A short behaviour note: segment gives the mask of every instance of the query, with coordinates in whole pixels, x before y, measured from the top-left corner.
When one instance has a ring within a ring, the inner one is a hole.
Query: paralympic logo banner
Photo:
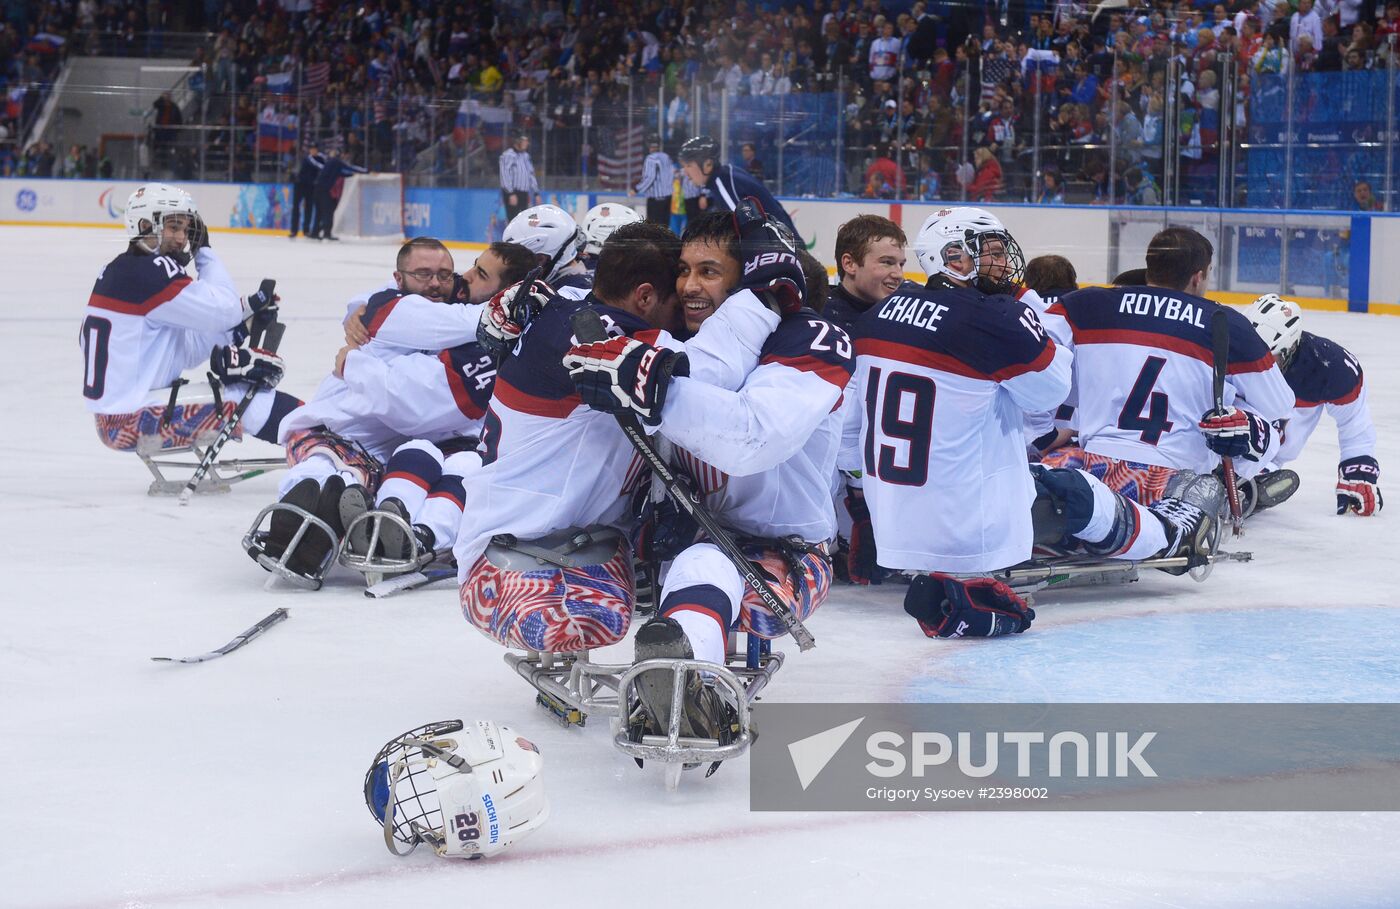
[[[754,707],[754,721],[763,734],[753,747],[750,805],[756,811],[823,810],[1169,810],[1176,811],[1305,810],[1400,811],[1400,704],[763,704]]]

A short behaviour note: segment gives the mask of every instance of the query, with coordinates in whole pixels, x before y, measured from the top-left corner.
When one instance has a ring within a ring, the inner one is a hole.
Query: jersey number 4
[[[893,485],[923,486],[928,478],[932,423],[936,393],[935,382],[928,377],[892,371],[886,378],[880,368],[871,368],[867,383],[866,408],[865,472]],[[885,440],[905,443],[900,446],[885,444]],[[876,445],[877,432],[881,443]]]
[[[1117,425],[1120,429],[1140,432],[1140,441],[1154,446],[1158,444],[1163,434],[1171,429],[1173,424],[1168,418],[1169,397],[1166,393],[1152,391],[1166,363],[1164,357],[1148,357],[1122,408]]]
[[[84,321],[81,334],[85,366],[83,392],[85,398],[99,401],[105,393],[105,375],[107,370],[109,355],[109,342],[112,325],[108,319],[90,314]]]

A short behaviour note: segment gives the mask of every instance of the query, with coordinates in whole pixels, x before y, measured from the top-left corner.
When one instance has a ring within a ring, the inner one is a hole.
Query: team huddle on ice
[[[245,298],[232,284],[187,193],[152,183],[133,194],[125,214],[130,245],[98,277],[83,325],[84,395],[105,445],[143,455],[199,447],[239,409],[239,429],[284,446],[289,470],[243,542],[250,557],[292,583],[314,590],[339,563],[381,578],[454,563],[462,613],[472,625],[506,647],[535,654],[584,654],[625,639],[642,586],[655,609],[634,635],[635,661],[697,661],[717,668],[642,671],[623,719],[644,735],[722,742],[734,739],[742,691],[714,682],[736,630],[764,640],[803,632],[837,577],[867,584],[898,574],[910,580],[904,606],[930,637],[991,636],[1025,631],[1035,614],[1002,572],[1035,559],[1123,560],[1182,574],[1211,562],[1236,477],[1245,515],[1281,504],[1301,483],[1289,469],[1326,408],[1339,425],[1338,513],[1372,514],[1383,505],[1361,366],[1339,345],[1301,330],[1299,306],[1269,294],[1243,312],[1205,300],[1213,248],[1198,232],[1168,227],[1151,240],[1144,274],[1123,276],[1117,286],[1076,288],[1072,266],[1054,256],[1026,262],[1014,238],[991,212],[954,206],[929,217],[912,244],[927,284],[905,281],[907,237],[892,220],[864,214],[840,227],[836,283],[800,245],[775,201],[718,196],[721,204],[689,221],[682,238],[617,204],[596,206],[580,224],[551,204],[524,209],[464,272],[439,240],[413,238],[397,252],[392,282],[345,303],[345,345],[309,401],[275,390],[285,365],[259,343],[279,314],[271,282]],[[647,463],[649,449],[677,475],[669,487]],[[182,384],[181,373],[207,360],[210,381]]]

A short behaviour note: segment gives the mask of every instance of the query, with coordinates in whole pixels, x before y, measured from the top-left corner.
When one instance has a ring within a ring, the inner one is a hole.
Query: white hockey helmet
[[[132,241],[159,234],[162,218],[169,213],[187,214],[192,218],[198,215],[198,209],[190,194],[176,187],[160,183],[149,183],[140,187],[128,198],[124,215],[127,238]]]
[[[619,203],[602,203],[590,209],[583,219],[582,228],[585,238],[584,253],[597,256],[609,236],[618,228],[626,224],[640,222],[642,219],[632,207]]]
[[[1283,299],[1273,293],[1260,296],[1245,310],[1245,314],[1256,331],[1269,347],[1281,368],[1287,365],[1293,357],[1301,340],[1302,309],[1297,303]]]
[[[489,721],[448,720],[421,726],[390,741],[377,754],[363,782],[366,804],[384,830],[385,844],[397,855],[406,855],[423,842],[430,844],[440,857],[479,858],[497,855],[542,825],[550,814],[541,779],[542,759],[536,747],[509,727]],[[410,847],[401,851],[395,842]]]
[[[916,238],[914,252],[924,272],[930,277],[940,274],[960,282],[971,283],[988,292],[1006,293],[1021,280],[1024,272],[1024,254],[999,219],[986,210],[972,207],[955,207],[937,211],[925,221]],[[1007,264],[992,271],[978,265],[983,243],[988,240],[1000,240],[1004,247]],[[955,246],[973,264],[971,270],[964,272],[949,265],[946,253]]]
[[[522,211],[511,220],[503,232],[502,240],[523,245],[536,254],[546,282],[553,280],[558,272],[578,258],[583,249],[585,240],[583,231],[569,214],[557,206],[550,204],[541,204]]]

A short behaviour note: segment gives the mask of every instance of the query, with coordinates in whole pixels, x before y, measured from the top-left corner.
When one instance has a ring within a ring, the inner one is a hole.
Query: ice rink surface
[[[275,494],[271,475],[185,507],[144,495],[149,477],[137,459],[105,450],[82,403],[78,324],[95,276],[123,245],[116,230],[0,228],[7,280],[0,291],[0,384],[7,437],[0,462],[6,595],[0,649],[0,906],[331,906],[535,904],[664,906],[743,901],[774,907],[852,904],[1037,907],[1383,907],[1400,903],[1400,816],[1381,813],[750,813],[747,758],[666,793],[657,768],[640,771],[608,744],[606,722],[565,730],[533,704],[533,691],[501,662],[502,650],[463,621],[452,584],[372,602],[356,577],[338,576],[317,594],[274,588],[238,545],[251,519]],[[1371,520],[1334,516],[1335,432],[1326,418],[1297,467],[1304,485],[1292,501],[1250,523],[1243,542],[1256,561],[1222,566],[1203,584],[1154,573],[1134,585],[1042,595],[1034,628],[1016,638],[955,642],[927,640],[899,608],[904,587],[838,588],[810,624],[819,648],[790,658],[765,697],[775,701],[1400,702],[1396,507]],[[428,721],[455,718],[507,721],[541,747],[553,813],[544,829],[491,862],[444,862],[423,849],[404,860],[389,855],[360,795],[363,775],[378,747],[400,732]],[[216,234],[215,247],[246,294],[275,276],[287,325],[285,390],[307,397],[333,364],[345,299],[390,277],[393,248]],[[1364,364],[1383,468],[1394,472],[1400,433],[1400,318],[1308,312],[1306,327],[1346,345]],[[148,658],[210,650],[281,605],[292,618],[238,653],[200,666],[160,665]],[[241,454],[275,454],[273,447],[250,440]],[[459,270],[476,255],[458,251]]]

